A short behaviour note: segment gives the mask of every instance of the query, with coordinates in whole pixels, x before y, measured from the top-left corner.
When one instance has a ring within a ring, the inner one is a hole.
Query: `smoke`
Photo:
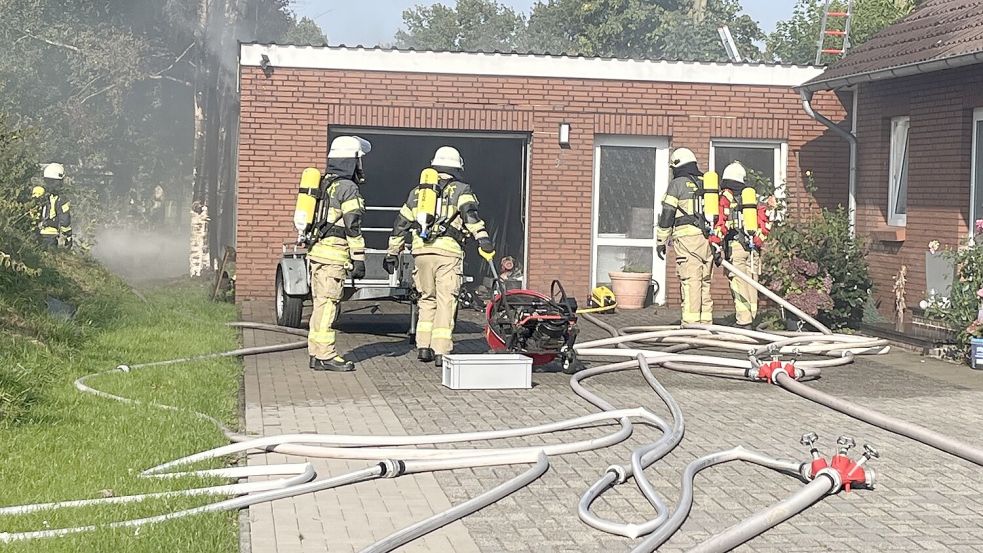
[[[92,253],[101,262],[112,271],[131,283],[164,280],[187,276],[189,248],[188,229],[171,232],[154,231],[149,229],[138,229],[118,227],[111,227],[98,231]]]

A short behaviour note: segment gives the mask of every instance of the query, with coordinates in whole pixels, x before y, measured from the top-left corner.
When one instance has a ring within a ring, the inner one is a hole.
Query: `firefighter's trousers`
[[[681,287],[681,320],[683,324],[704,323],[713,323],[713,306],[711,292],[712,254],[709,242],[701,235],[673,238],[674,249],[676,256],[677,272]]]
[[[456,256],[427,253],[414,256],[414,285],[420,294],[418,305],[419,315],[416,332],[416,344],[418,348],[432,348],[436,354],[443,355],[451,352],[453,347],[452,335],[458,303],[458,298],[462,282],[463,260]]]
[[[347,274],[346,267],[340,264],[330,264],[311,261],[311,282],[313,302],[313,310],[310,321],[310,330],[308,338],[308,350],[310,355],[318,359],[327,360],[333,359],[339,355],[336,349],[336,332],[332,327],[338,315],[344,282]]]
[[[756,316],[758,307],[758,293],[756,289],[739,277],[729,272],[727,276],[730,282],[730,286],[735,303],[736,321],[738,325],[750,325]],[[760,256],[757,252],[751,253],[736,241],[731,241],[730,261],[735,267],[753,278],[757,279],[760,268]]]

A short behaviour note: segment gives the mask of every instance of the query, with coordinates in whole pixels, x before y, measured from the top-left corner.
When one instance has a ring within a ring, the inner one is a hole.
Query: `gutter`
[[[983,63],[983,51],[936,60],[916,62],[891,68],[819,81],[807,82],[799,87],[800,93],[806,91],[811,93],[821,90],[830,90],[855,85],[861,83],[935,72],[942,70],[963,67]]]
[[[822,114],[816,111],[811,104],[814,92],[803,87],[799,91],[804,111],[811,117],[829,128],[848,142],[850,151],[849,156],[848,200],[849,225],[851,237],[856,237],[856,188],[857,156],[857,139],[855,135],[857,98],[859,90],[853,90],[853,107],[852,111],[853,129],[849,132],[838,125]]]

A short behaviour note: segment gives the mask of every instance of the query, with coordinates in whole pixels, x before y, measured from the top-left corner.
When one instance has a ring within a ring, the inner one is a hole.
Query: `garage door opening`
[[[525,196],[529,136],[525,134],[480,133],[462,133],[424,130],[332,127],[329,133],[329,141],[340,135],[356,134],[370,141],[373,149],[365,161],[367,183],[360,188],[368,210],[363,226],[368,253],[367,278],[384,278],[381,263],[396,214],[406,200],[410,190],[419,183],[420,172],[429,165],[437,148],[447,145],[458,149],[465,161],[465,179],[478,197],[480,213],[487,225],[499,259],[509,255],[525,267],[526,238],[525,227],[526,217]],[[477,253],[474,241],[468,241],[463,273],[478,282],[489,273],[487,265]]]

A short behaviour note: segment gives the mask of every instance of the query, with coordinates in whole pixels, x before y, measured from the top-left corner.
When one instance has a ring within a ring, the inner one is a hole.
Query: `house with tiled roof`
[[[892,314],[894,302],[893,281],[903,264],[908,268],[907,303],[914,306],[932,293],[943,294],[946,268],[925,255],[930,242],[938,240],[943,247],[957,247],[973,233],[974,223],[983,217],[983,1],[957,0],[928,0],[900,22],[890,26],[799,87],[806,109],[822,121],[822,113],[809,106],[814,93],[836,91],[851,113],[850,123],[835,125],[827,119],[826,123],[850,144],[849,200],[857,234],[870,238],[869,262],[881,313]]]

